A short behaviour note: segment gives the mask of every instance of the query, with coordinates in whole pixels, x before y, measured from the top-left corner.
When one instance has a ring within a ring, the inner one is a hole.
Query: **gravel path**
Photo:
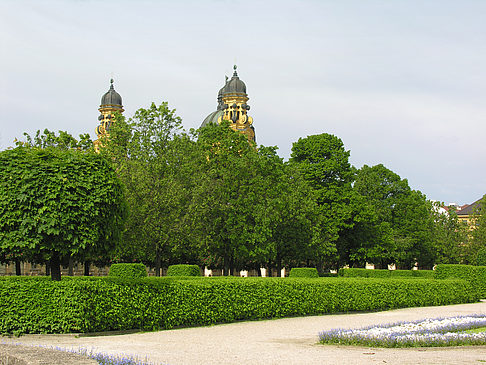
[[[16,343],[74,348],[85,348],[111,354],[127,354],[146,358],[155,364],[286,364],[464,364],[475,364],[486,363],[486,346],[445,348],[391,349],[321,345],[317,344],[319,331],[340,327],[345,328],[356,328],[368,325],[429,318],[481,313],[486,314],[486,302],[435,307],[409,308],[381,312],[316,316],[249,322],[243,322],[205,327],[180,329],[155,332],[91,337],[70,335],[27,335],[17,339],[4,339]]]

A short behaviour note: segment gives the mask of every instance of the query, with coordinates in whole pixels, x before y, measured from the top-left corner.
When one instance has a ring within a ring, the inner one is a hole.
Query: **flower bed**
[[[320,342],[324,344],[333,344],[360,345],[382,347],[422,347],[445,346],[476,345],[486,345],[486,330],[475,333],[468,333],[466,331],[478,328],[486,327],[486,315],[481,314],[479,315],[473,315],[444,318],[428,319],[410,322],[404,322],[389,324],[378,326],[372,326],[356,330],[342,329],[335,329],[328,331],[321,332],[319,335]]]

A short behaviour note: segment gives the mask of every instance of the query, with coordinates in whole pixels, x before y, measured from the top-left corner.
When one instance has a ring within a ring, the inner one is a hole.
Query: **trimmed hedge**
[[[176,265],[171,265],[168,267],[167,276],[201,276],[200,269],[198,265],[180,264]]]
[[[318,278],[319,276],[318,272],[316,268],[292,268],[289,273],[289,277],[300,278]]]
[[[59,282],[35,278],[0,280],[0,333],[52,333],[89,332],[132,329],[153,330],[167,329],[182,326],[194,326],[235,321],[356,311],[368,311],[417,306],[444,305],[477,301],[478,296],[466,280],[443,280],[336,278],[307,279],[297,278],[188,278],[182,280],[170,277],[137,279],[95,278],[64,278]]]
[[[434,270],[398,270],[376,269],[352,268],[343,268],[338,270],[338,276],[345,277],[359,277],[382,278],[425,278],[434,279]]]
[[[438,264],[435,270],[435,278],[439,279],[458,278],[466,280],[470,282],[481,298],[486,298],[486,266],[457,265],[453,264]]]
[[[145,265],[141,263],[120,263],[116,264],[112,264],[110,267],[109,274],[110,277],[115,277],[127,279],[134,279],[147,277],[147,274]]]

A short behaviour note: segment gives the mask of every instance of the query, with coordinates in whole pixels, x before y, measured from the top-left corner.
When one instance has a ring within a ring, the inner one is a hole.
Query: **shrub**
[[[147,274],[145,265],[141,263],[120,263],[116,264],[112,264],[110,267],[109,274],[110,277],[115,277],[127,279],[134,279],[147,277]]]
[[[292,268],[289,273],[289,277],[299,278],[318,278],[319,276],[318,272],[316,268]]]
[[[168,268],[167,276],[199,276],[201,275],[199,266],[197,265],[180,264],[178,265],[170,265]]]
[[[352,268],[343,268],[338,270],[338,275],[344,277],[359,277],[382,278],[425,278],[434,279],[434,270],[398,270],[376,269]]]
[[[360,268],[342,268],[338,270],[338,276],[345,277],[367,277],[382,278],[386,278],[390,277],[389,270],[376,270]]]
[[[435,278],[437,279],[460,278],[468,281],[472,284],[473,288],[477,291],[481,298],[486,298],[486,266],[457,265],[451,264],[440,264],[436,266],[435,274]]]
[[[0,280],[0,333],[52,333],[89,332],[132,329],[155,330],[246,320],[356,311],[367,311],[416,306],[442,305],[477,301],[477,294],[466,280],[369,279],[355,278],[323,278],[317,279],[295,278],[187,278],[182,279],[170,277],[138,279],[76,277],[63,279],[59,282],[35,278],[21,280],[8,278]]]
[[[476,259],[476,265],[481,266],[486,266],[486,248],[482,248],[477,252]]]

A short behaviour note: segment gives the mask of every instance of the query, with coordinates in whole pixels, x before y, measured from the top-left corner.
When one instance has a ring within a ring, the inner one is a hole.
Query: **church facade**
[[[253,118],[247,114],[251,107],[247,103],[249,99],[246,89],[245,83],[239,79],[237,72],[237,67],[235,64],[233,75],[231,79],[226,78],[225,85],[219,90],[217,99],[218,103],[216,111],[208,115],[201,124],[201,127],[211,124],[219,124],[224,120],[229,121],[232,129],[246,135],[249,141],[256,142],[255,130],[253,126]]]

